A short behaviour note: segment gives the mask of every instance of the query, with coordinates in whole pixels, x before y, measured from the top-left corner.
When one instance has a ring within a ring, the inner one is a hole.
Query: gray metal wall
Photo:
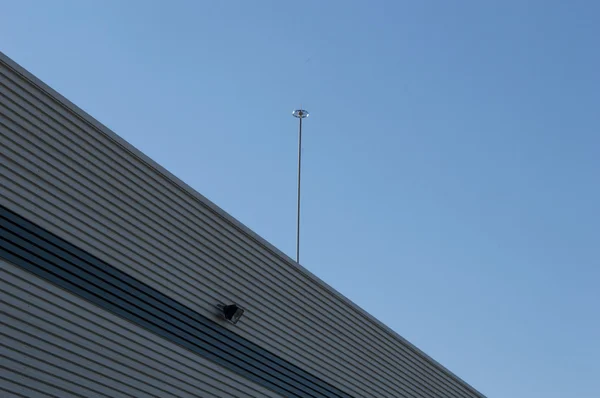
[[[213,318],[215,303],[235,301],[247,309],[245,316],[232,330],[345,392],[358,397],[484,397],[464,382],[346,299],[100,124],[0,53],[0,204],[12,210],[203,315]]]
[[[0,298],[3,326],[0,332],[0,396],[47,397],[233,397],[279,397],[275,393],[256,385],[221,367],[120,318],[27,272],[21,268],[0,259]]]

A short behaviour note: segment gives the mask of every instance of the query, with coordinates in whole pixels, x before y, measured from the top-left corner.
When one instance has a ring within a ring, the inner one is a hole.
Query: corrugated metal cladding
[[[1,298],[3,327],[0,333],[0,396],[45,397],[263,397],[277,397],[281,396],[193,353],[75,295],[70,294],[53,284],[30,274],[22,268],[0,259]]]
[[[0,205],[57,238],[115,271],[113,275],[128,276],[166,303],[184,308],[193,319],[212,322],[221,335],[227,336],[272,360],[251,366],[281,366],[273,375],[281,379],[285,391],[266,383],[264,378],[253,379],[229,363],[219,363],[216,358],[208,359],[217,349],[203,353],[162,333],[47,277],[31,273],[37,260],[24,262],[16,258],[2,262],[2,308],[7,314],[2,340],[2,389],[24,396],[316,396],[391,397],[484,397],[478,392],[314,276],[107,129],[98,122],[0,53]],[[238,302],[247,311],[236,327],[219,321],[215,314],[216,303]],[[112,298],[126,300],[119,292]]]
[[[156,334],[241,375],[246,378],[285,396],[296,397],[328,397],[333,398],[349,396],[258,346],[244,339],[213,321],[198,314],[174,300],[147,286],[128,275],[103,262],[0,205],[0,257],[50,282]]]

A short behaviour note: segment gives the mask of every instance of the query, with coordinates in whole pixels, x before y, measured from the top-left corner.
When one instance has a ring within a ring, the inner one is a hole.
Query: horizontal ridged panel
[[[350,398],[320,380],[233,333],[215,322],[196,313],[172,299],[146,286],[125,273],[103,262],[12,212],[0,205],[0,257],[5,259],[93,303],[219,364],[266,387],[290,397]]]
[[[91,304],[86,301],[26,272],[16,266],[0,260],[0,301],[4,318],[7,322],[0,332],[0,351],[2,359],[2,366],[20,375],[20,378],[33,380],[42,387],[39,391],[53,392],[54,396],[161,397],[278,397],[279,395],[256,385],[223,368]],[[22,383],[16,378],[13,387],[3,384],[3,388],[16,388],[21,384],[21,391],[34,383]]]
[[[248,308],[248,314],[239,325],[237,332],[340,388],[360,396],[470,397],[480,395],[355,307],[228,218],[198,195],[192,194],[113,137],[109,131],[101,132],[7,68],[3,68],[0,76],[1,104],[2,152],[4,167],[0,167],[0,179],[6,192],[3,200],[10,207],[206,316],[211,316],[214,302],[234,300]],[[233,274],[234,284],[228,281]]]

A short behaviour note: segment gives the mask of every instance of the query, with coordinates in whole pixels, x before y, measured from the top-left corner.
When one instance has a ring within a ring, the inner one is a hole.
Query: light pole
[[[301,165],[302,143],[302,120],[310,115],[306,110],[300,109],[293,111],[293,116],[299,119],[298,149],[298,167],[297,190],[297,219],[296,242],[296,262],[299,263],[300,245],[300,220],[301,198]]]

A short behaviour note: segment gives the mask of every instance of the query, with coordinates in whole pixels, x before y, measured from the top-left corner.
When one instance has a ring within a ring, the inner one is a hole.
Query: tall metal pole
[[[302,139],[302,118],[299,118],[299,123],[298,146],[298,170],[297,193],[297,220],[296,243],[296,260],[299,264],[300,244],[300,223],[301,201],[301,171]]]
[[[304,110],[300,109],[293,112],[293,116],[299,118],[298,148],[298,167],[297,190],[297,211],[296,246],[296,262],[300,263],[299,262],[300,248],[300,222],[301,200],[301,166],[302,144],[302,119],[308,117],[309,113]]]

